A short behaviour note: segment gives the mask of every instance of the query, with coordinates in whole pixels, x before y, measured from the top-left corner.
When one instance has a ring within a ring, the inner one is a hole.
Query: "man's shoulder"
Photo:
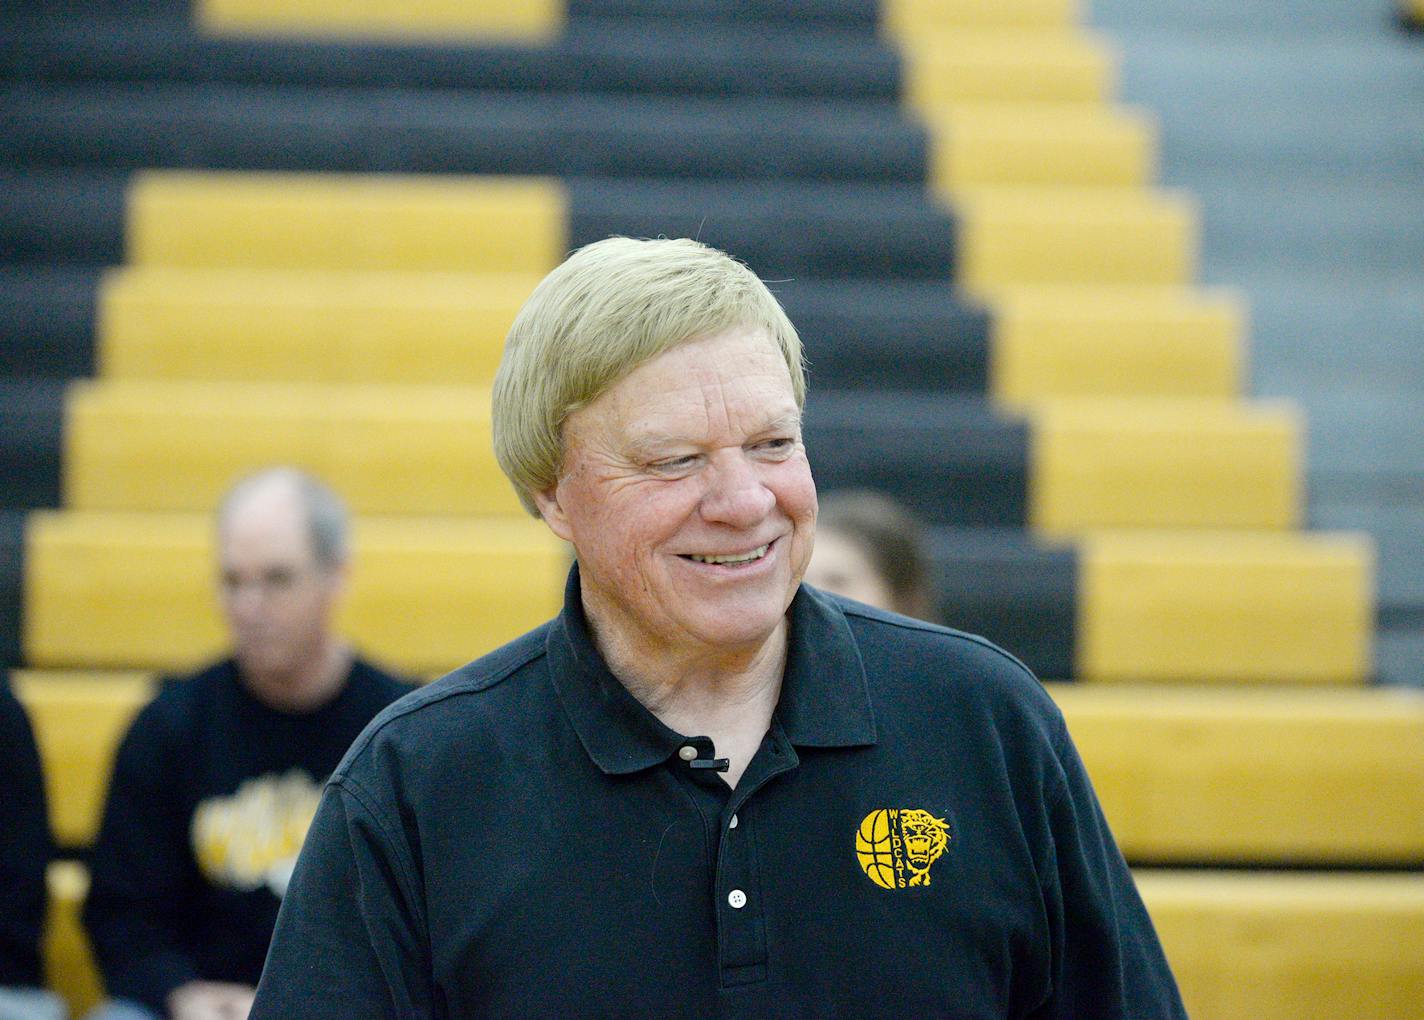
[[[152,713],[174,718],[185,717],[222,698],[239,683],[236,663],[230,658],[224,658],[207,663],[188,672],[165,673],[158,676],[155,693],[146,710]]]
[[[459,732],[477,740],[482,720],[495,725],[517,725],[517,718],[511,718],[501,695],[517,677],[543,659],[549,624],[545,625],[405,695],[379,712],[363,730],[332,777],[343,780],[355,765],[370,755],[373,745],[379,743],[398,750],[418,750],[449,733]]]
[[[421,687],[416,681],[392,672],[385,668],[359,655],[352,659],[349,683],[358,691],[367,696],[385,702],[393,701]]]

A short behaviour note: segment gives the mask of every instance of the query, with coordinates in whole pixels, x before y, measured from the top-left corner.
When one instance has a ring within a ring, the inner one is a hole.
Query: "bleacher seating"
[[[37,670],[12,673],[13,689],[29,714],[44,767],[52,830],[58,846],[69,849],[88,847],[98,831],[107,783],[118,744],[134,716],[153,694],[154,680],[151,674],[135,672]]]
[[[1424,996],[1424,976],[1416,964],[1424,947],[1424,885],[1417,874],[1362,873],[1334,874],[1262,872],[1138,871],[1136,878],[1194,1018],[1345,1017],[1373,1020],[1394,1020],[1415,1015]]]
[[[1424,0],[1399,0],[1399,11],[1401,23],[1407,30],[1418,32],[1424,31]]]
[[[1008,645],[1051,683],[1146,897],[1195,1017],[1403,1016],[1424,997],[1417,964],[1424,947],[1424,703],[1407,693],[1371,690],[1375,559],[1366,536],[1305,531],[1304,420],[1291,404],[1245,402],[1247,311],[1239,294],[1196,287],[1200,214],[1192,195],[1156,188],[1158,129],[1153,112],[1117,106],[1118,49],[1083,27],[1075,0],[598,0],[550,4],[108,0],[84,9],[26,1],[0,17],[0,582],[0,647],[36,720],[61,845],[83,854],[117,735],[160,671],[191,665],[222,642],[212,596],[211,503],[236,473],[273,461],[299,462],[329,478],[357,510],[355,584],[342,621],[374,656],[413,673],[436,674],[515,635],[556,610],[566,556],[556,541],[520,514],[489,453],[487,388],[507,324],[535,281],[569,249],[609,234],[695,236],[733,252],[770,281],[804,335],[812,368],[807,442],[822,489],[875,484],[900,496],[929,522],[943,618]],[[52,872],[51,978],[77,1008],[98,997],[77,919],[86,878],[72,859]]]
[[[132,667],[178,670],[222,649],[223,633],[212,588],[214,572],[212,523],[207,516],[142,513],[99,514],[70,511],[32,515],[28,534],[25,644],[30,663],[47,668]],[[373,657],[416,675],[445,671],[468,659],[470,646],[494,648],[549,618],[558,610],[567,560],[563,547],[542,526],[526,517],[365,517],[354,528],[353,592],[341,611],[340,622]]]

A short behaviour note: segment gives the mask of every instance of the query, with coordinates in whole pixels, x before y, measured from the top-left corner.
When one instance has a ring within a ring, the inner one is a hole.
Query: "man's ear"
[[[320,567],[320,583],[324,587],[327,599],[332,603],[336,603],[344,599],[349,589],[350,569],[349,560],[343,560],[338,562]]]
[[[546,524],[557,536],[565,541],[572,543],[573,534],[568,517],[560,500],[559,484],[556,483],[545,490],[533,493],[533,498],[540,515]]]

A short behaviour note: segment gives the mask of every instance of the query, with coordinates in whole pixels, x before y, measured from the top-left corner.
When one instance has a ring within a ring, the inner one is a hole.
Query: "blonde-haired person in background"
[[[527,506],[576,551],[559,617],[388,708],[357,741],[329,783],[285,898],[253,1011],[254,1020],[508,1016],[697,1017],[955,1016],[1154,1019],[1184,1016],[1171,974],[1057,711],[1029,671],[987,642],[824,594],[800,583],[812,551],[818,503],[800,427],[805,392],[799,339],[772,295],[744,265],[695,241],[610,239],[579,250],[540,285],[513,325],[494,389],[495,450]]]

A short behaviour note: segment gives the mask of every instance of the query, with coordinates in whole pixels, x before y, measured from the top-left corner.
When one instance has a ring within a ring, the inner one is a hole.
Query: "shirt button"
[[[740,909],[744,907],[747,901],[747,896],[741,889],[734,889],[729,893],[728,898],[729,905],[734,909]]]
[[[685,762],[689,762],[697,758],[698,754],[697,747],[690,745],[685,745],[679,749],[678,754],[679,758]]]
[[[728,825],[729,829],[733,829],[737,828],[739,824],[739,820],[737,815],[733,814],[730,819]]]

